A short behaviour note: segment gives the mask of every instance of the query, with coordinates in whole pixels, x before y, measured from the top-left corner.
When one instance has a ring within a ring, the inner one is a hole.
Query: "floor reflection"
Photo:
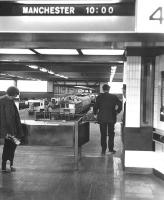
[[[16,172],[9,174],[0,174],[0,200],[163,200],[164,192],[164,182],[153,175],[148,175],[126,174],[122,169],[122,165],[120,156],[121,154],[120,133],[117,134],[115,139],[117,154],[106,154],[105,156],[101,156],[99,142],[99,129],[97,129],[97,125],[93,125],[91,135],[91,142],[85,146],[82,151],[82,158],[80,162],[78,171],[74,171],[74,158],[71,151],[54,147],[32,146],[19,146],[16,151],[15,159],[15,163],[17,170]],[[2,146],[0,146],[0,153],[2,153]]]

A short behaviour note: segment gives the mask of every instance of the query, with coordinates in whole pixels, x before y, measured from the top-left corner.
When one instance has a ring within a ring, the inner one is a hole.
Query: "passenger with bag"
[[[6,92],[6,95],[0,97],[0,138],[4,138],[4,145],[2,155],[2,172],[11,172],[16,170],[13,166],[14,156],[16,147],[20,144],[20,140],[23,136],[23,133],[20,118],[17,108],[13,99],[19,95],[19,91],[17,87],[12,86],[8,88]],[[9,160],[10,162],[10,170],[8,171],[6,167],[7,161]]]

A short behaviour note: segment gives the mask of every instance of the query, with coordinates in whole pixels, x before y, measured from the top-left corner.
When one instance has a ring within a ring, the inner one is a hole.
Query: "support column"
[[[125,70],[126,78],[125,82],[126,84],[126,118],[124,132],[124,136],[125,158],[125,169],[130,171],[142,173],[142,172],[147,173],[152,173],[152,169],[150,165],[150,159],[152,152],[152,126],[143,126],[141,122],[142,120],[143,111],[142,107],[143,101],[143,91],[148,91],[142,89],[145,79],[142,79],[143,75],[143,71],[142,69],[146,67],[147,63],[143,62],[142,56],[127,56],[127,62],[125,66]],[[151,103],[146,101],[145,103]],[[146,77],[146,79],[148,78],[150,77]]]

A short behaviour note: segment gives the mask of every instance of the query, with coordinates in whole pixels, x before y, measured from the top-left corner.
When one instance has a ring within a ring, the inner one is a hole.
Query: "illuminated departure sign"
[[[134,16],[135,14],[135,7],[134,3],[129,2],[123,3],[100,4],[28,4],[12,3],[10,2],[6,3],[2,2],[4,3],[0,3],[0,16],[97,16],[127,16]]]

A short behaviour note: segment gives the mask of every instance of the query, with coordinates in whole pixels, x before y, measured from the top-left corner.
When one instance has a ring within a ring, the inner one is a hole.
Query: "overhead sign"
[[[117,3],[119,0],[113,1],[115,0],[109,1],[113,3],[109,3],[108,4],[109,0],[105,0],[101,3],[97,3],[98,1],[90,3],[92,1],[87,0],[81,1],[77,0],[71,1],[61,1],[52,1],[39,1],[35,4],[31,1],[12,2],[10,1],[0,1],[0,32],[65,32],[110,32],[108,31],[117,32],[121,32],[125,31],[127,32],[135,30],[135,0],[126,1]]]
[[[152,33],[154,32],[159,33],[163,33],[164,31],[164,0],[137,0],[136,5],[136,31],[139,32],[147,32]]]
[[[95,15],[102,16],[134,16],[135,14],[135,4],[130,2],[120,3],[93,4],[45,4],[26,4],[6,2],[7,3],[3,2],[4,3],[0,3],[0,16],[63,16],[97,16]]]

